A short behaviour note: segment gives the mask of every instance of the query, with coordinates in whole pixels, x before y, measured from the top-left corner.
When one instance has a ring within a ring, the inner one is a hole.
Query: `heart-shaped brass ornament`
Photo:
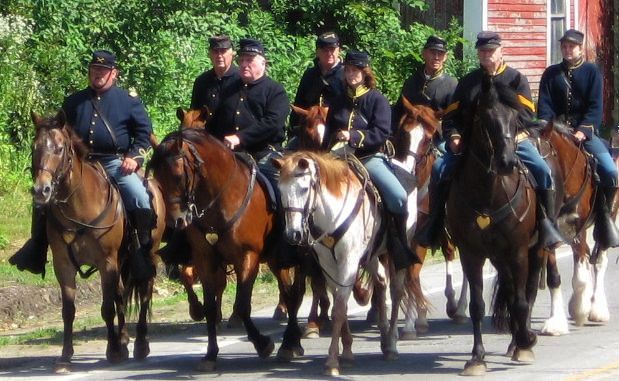
[[[480,229],[483,230],[487,228],[490,224],[491,223],[491,219],[490,216],[484,215],[480,215],[476,218],[476,222]]]
[[[212,246],[213,246],[217,243],[219,238],[217,233],[211,232],[205,234],[205,238],[208,243]]]

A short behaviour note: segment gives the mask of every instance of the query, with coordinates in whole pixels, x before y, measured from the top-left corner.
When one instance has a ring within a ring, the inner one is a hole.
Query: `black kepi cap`
[[[264,52],[264,48],[261,42],[257,40],[249,38],[245,38],[240,40],[238,53],[243,54],[260,55],[264,57],[265,56]]]
[[[364,68],[368,66],[370,58],[368,54],[364,52],[357,51],[351,50],[353,51],[348,51],[345,57],[344,64],[347,65],[352,65],[360,68]]]
[[[90,64],[92,66],[99,66],[108,68],[112,69],[117,67],[117,63],[116,56],[111,52],[107,50],[97,50],[93,52],[92,57]]]
[[[501,46],[501,38],[498,33],[491,31],[482,31],[478,33],[475,48],[487,48],[491,49]]]
[[[578,44],[578,45],[582,45],[584,40],[584,34],[581,32],[575,29],[570,29],[565,32],[565,34],[561,37],[560,42],[567,41],[572,42]]]
[[[423,48],[426,49],[432,49],[444,52],[448,51],[447,50],[447,44],[445,40],[437,36],[433,35],[429,36]]]
[[[326,32],[319,35],[316,41],[316,48],[333,47],[339,47],[339,38],[336,33],[332,32]]]
[[[223,35],[219,35],[211,37],[208,39],[209,45],[209,49],[227,49],[232,48],[232,43],[229,36]]]

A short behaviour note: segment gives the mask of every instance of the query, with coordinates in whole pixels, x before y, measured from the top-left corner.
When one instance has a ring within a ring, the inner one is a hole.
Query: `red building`
[[[586,59],[597,63],[604,75],[605,107],[605,124],[610,125],[616,124],[617,117],[613,118],[613,111],[617,112],[614,65],[616,50],[612,26],[615,20],[614,4],[615,0],[463,0],[463,21],[465,38],[472,41],[479,30],[493,30],[500,33],[504,42],[504,53],[508,63],[528,76],[535,97],[541,76],[546,67],[561,60],[561,54],[558,40],[567,29],[574,28],[586,33],[584,47]]]

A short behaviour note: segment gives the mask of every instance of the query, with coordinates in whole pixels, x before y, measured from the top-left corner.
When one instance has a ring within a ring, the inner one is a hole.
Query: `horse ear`
[[[306,110],[297,106],[296,106],[293,104],[290,105],[290,106],[292,110],[296,113],[301,116],[307,116],[308,114],[308,110]]]
[[[308,169],[310,165],[309,161],[305,158],[301,158],[298,162],[298,167],[303,170]]]
[[[281,170],[284,164],[284,160],[279,158],[272,158],[271,161],[272,164],[276,169]]]
[[[183,122],[184,120],[185,112],[182,107],[178,107],[176,111],[176,115],[179,120],[179,121]]]
[[[402,96],[402,103],[405,109],[412,113],[416,112],[415,111],[415,108],[413,104],[403,95]]]
[[[204,121],[208,121],[210,118],[211,114],[209,108],[205,105],[201,107],[200,112],[200,120]]]
[[[31,111],[31,118],[33,122],[33,123],[37,128],[42,122],[42,118],[38,114],[33,111]]]
[[[57,121],[59,126],[65,126],[66,124],[66,115],[63,109],[62,108],[57,112],[56,119]]]

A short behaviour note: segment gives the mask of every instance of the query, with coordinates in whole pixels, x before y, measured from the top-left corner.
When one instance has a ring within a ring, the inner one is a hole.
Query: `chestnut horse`
[[[331,303],[328,296],[324,276],[318,265],[312,255],[303,255],[303,261],[304,271],[310,278],[310,286],[312,290],[312,301],[309,312],[307,325],[303,334],[303,338],[313,339],[319,337],[320,331],[325,330],[330,325],[329,310]],[[324,151],[321,147],[325,132],[325,127],[328,110],[328,107],[316,105],[306,110],[291,104],[292,111],[299,115],[300,126],[298,132],[299,145],[297,150],[304,151],[320,152]],[[317,311],[320,306],[320,313]]]
[[[406,170],[415,174],[418,186],[418,226],[422,226],[429,213],[429,186],[432,169],[437,153],[433,138],[440,128],[440,122],[441,112],[437,112],[428,106],[412,104],[403,96],[404,113],[398,124],[398,128],[394,133],[393,142],[395,151],[394,160],[401,163]],[[456,302],[453,281],[453,270],[456,250],[445,230],[441,240],[441,248],[445,259],[446,271],[445,294],[447,298],[446,309],[447,315],[455,321],[459,323],[466,321],[466,313],[468,290],[468,282],[464,275],[459,298]],[[407,335],[426,332],[429,328],[427,320],[427,309],[419,309],[417,313],[417,318],[412,327],[413,319],[407,320],[407,325],[404,329],[402,340]],[[410,267],[411,278],[417,283],[417,287],[421,287],[419,278],[421,269],[421,264],[416,264]],[[418,245],[413,239],[413,244],[418,257],[424,260],[429,249]]]
[[[572,248],[574,264],[572,279],[573,292],[569,302],[569,313],[577,326],[582,326],[587,320],[595,322],[605,322],[609,320],[609,311],[604,288],[604,276],[608,262],[606,250],[596,243],[592,253],[588,245],[586,229],[595,222],[594,207],[596,192],[596,186],[592,167],[584,149],[576,145],[567,127],[562,123],[556,120],[548,123],[541,136],[545,139],[541,150],[552,170],[557,190],[559,216],[557,222],[563,236]],[[547,281],[551,297],[551,315],[541,330],[542,334],[557,335],[568,333],[569,329],[560,286],[561,280],[558,270],[554,250],[548,253],[547,272]],[[612,216],[616,216],[616,208],[614,208]]]
[[[62,314],[64,325],[62,356],[57,361],[55,369],[58,373],[70,371],[73,352],[73,324],[75,313],[76,274],[87,278],[96,268],[100,273],[103,298],[101,312],[107,328],[107,341],[106,358],[114,363],[127,359],[129,338],[125,321],[125,310],[134,297],[139,304],[139,318],[136,328],[137,333],[134,348],[134,359],[144,359],[150,352],[147,336],[147,320],[152,296],[153,278],[138,282],[130,276],[129,260],[131,240],[124,210],[119,192],[110,182],[102,167],[86,162],[87,148],[66,122],[64,113],[60,111],[55,117],[42,118],[34,114],[32,116],[36,129],[33,151],[33,193],[35,205],[45,209],[47,220],[47,232],[52,251],[54,271],[61,289],[62,301]],[[152,233],[153,244],[152,255],[159,245],[164,227],[164,205],[157,182],[149,179],[149,188],[153,198],[154,209],[157,214],[157,224]],[[84,265],[91,265],[91,270],[84,272],[80,269]],[[114,322],[115,317],[118,323],[117,328]]]
[[[198,275],[191,261],[191,253],[172,253],[175,257],[165,259],[174,262],[180,262],[179,278],[188,296],[189,314],[193,321],[202,321],[205,317],[205,313],[203,304],[198,297],[193,287],[198,280]],[[178,108],[176,114],[182,128],[205,129],[207,121],[210,117],[209,110],[205,108],[184,111],[182,108]],[[217,323],[220,324],[222,319],[221,303],[227,282],[227,277],[219,277],[216,289],[216,298],[218,301]],[[281,294],[273,315],[273,319],[278,320],[285,320],[287,312],[285,304]],[[232,314],[229,318],[227,324],[227,328],[236,328],[242,325],[237,313],[233,310]],[[181,234],[178,239],[186,240],[185,234]],[[287,283],[291,283],[290,279],[286,279]]]
[[[150,167],[161,184],[167,209],[167,222],[169,226],[186,230],[192,254],[192,261],[204,289],[208,345],[207,352],[200,365],[200,370],[209,371],[215,370],[218,351],[216,328],[218,311],[221,300],[217,298],[217,288],[224,282],[226,265],[231,264],[236,274],[237,284],[234,309],[243,322],[249,338],[261,358],[269,357],[274,348],[273,341],[267,336],[261,334],[251,318],[251,296],[254,282],[258,273],[260,263],[266,261],[272,269],[278,268],[274,251],[278,242],[276,212],[270,209],[268,195],[261,185],[256,180],[256,166],[243,163],[235,154],[204,129],[183,128],[178,131],[168,134],[157,148],[150,163]],[[301,333],[297,321],[297,315],[305,285],[295,281],[294,285],[281,281],[288,275],[288,270],[281,270],[275,273],[288,307],[288,325],[278,355],[285,360],[304,353],[300,343]]]
[[[500,328],[509,327],[512,337],[508,352],[513,351],[512,361],[533,362],[532,348],[536,342],[536,335],[530,328],[531,312],[537,293],[544,253],[536,242],[536,196],[523,171],[519,169],[516,153],[516,134],[522,107],[515,92],[507,86],[493,81],[489,75],[484,75],[477,104],[473,109],[463,111],[469,114],[460,122],[467,126],[462,138],[464,150],[450,187],[447,204],[447,225],[453,241],[458,248],[463,269],[469,282],[471,298],[470,309],[474,338],[472,357],[465,365],[462,375],[480,375],[486,372],[485,351],[482,339],[482,322],[485,312],[483,296],[483,267],[486,259],[490,259],[498,274],[493,316],[495,324]]]

